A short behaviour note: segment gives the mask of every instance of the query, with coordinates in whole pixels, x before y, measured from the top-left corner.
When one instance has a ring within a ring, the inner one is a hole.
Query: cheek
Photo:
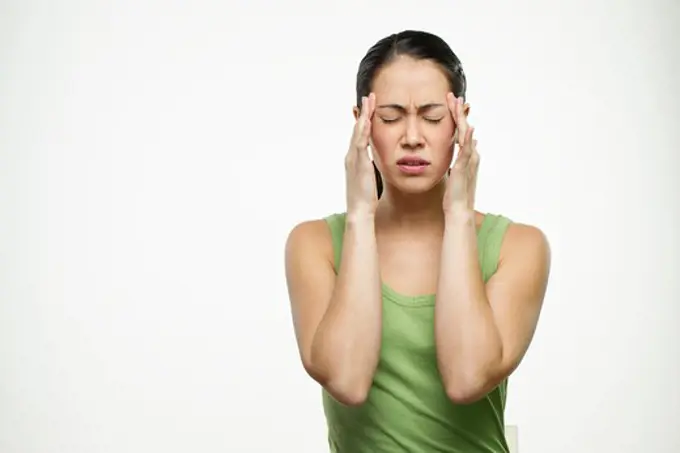
[[[452,125],[448,126],[443,126],[439,128],[430,135],[429,142],[435,155],[440,156],[449,160],[452,158],[453,152],[453,135],[454,129]]]
[[[389,154],[385,152],[385,148],[378,147],[374,146],[373,148],[372,146],[372,155],[373,159],[380,170],[382,170],[384,161],[389,160],[388,155]]]
[[[382,151],[389,149],[395,149],[399,142],[399,138],[397,128],[389,128],[379,124],[374,124],[371,133],[371,141],[374,147]]]
[[[378,126],[374,126],[371,135],[371,141],[373,157],[379,162],[384,162],[386,157],[387,157],[397,149],[399,142],[399,136],[395,132],[396,127],[391,130],[388,128]]]

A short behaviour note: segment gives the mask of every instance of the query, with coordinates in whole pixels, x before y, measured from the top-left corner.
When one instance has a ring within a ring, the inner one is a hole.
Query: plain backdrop
[[[360,58],[378,38],[405,29],[423,29],[442,35],[461,58],[469,80],[470,122],[476,126],[482,158],[477,208],[541,227],[553,248],[553,271],[541,321],[529,354],[510,382],[507,422],[518,426],[520,453],[680,452],[680,349],[679,218],[680,4],[675,0],[649,0],[360,2],[159,0],[62,1],[3,0],[0,4],[0,453],[275,452],[326,452],[326,433],[318,387],[303,373],[295,346],[283,269],[284,241],[296,222],[344,211],[344,158],[351,131],[355,76]]]

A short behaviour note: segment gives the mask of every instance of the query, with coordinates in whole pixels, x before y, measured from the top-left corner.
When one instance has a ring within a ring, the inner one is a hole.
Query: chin
[[[442,180],[440,179],[422,176],[406,177],[401,176],[395,180],[388,181],[388,184],[395,188],[398,191],[404,194],[415,195],[425,194],[435,189]]]

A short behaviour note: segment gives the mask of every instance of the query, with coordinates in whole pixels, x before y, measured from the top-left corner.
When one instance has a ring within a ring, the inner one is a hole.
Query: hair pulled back
[[[373,45],[362,59],[359,65],[356,81],[356,106],[361,109],[361,98],[370,94],[375,77],[378,71],[384,66],[400,56],[408,56],[417,60],[431,60],[439,65],[447,78],[452,92],[456,97],[465,97],[466,87],[466,78],[460,60],[445,41],[441,38],[431,33],[413,30],[407,30],[383,38]],[[374,162],[373,164],[376,178],[378,197],[382,195],[383,185],[381,176]]]

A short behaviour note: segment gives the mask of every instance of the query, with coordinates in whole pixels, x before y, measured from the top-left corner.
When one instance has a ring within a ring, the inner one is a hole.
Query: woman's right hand
[[[378,200],[374,168],[370,158],[368,148],[371,131],[371,122],[375,108],[375,95],[371,93],[368,97],[363,97],[360,114],[355,125],[349,149],[345,160],[346,178],[347,213],[353,215],[374,215]]]

